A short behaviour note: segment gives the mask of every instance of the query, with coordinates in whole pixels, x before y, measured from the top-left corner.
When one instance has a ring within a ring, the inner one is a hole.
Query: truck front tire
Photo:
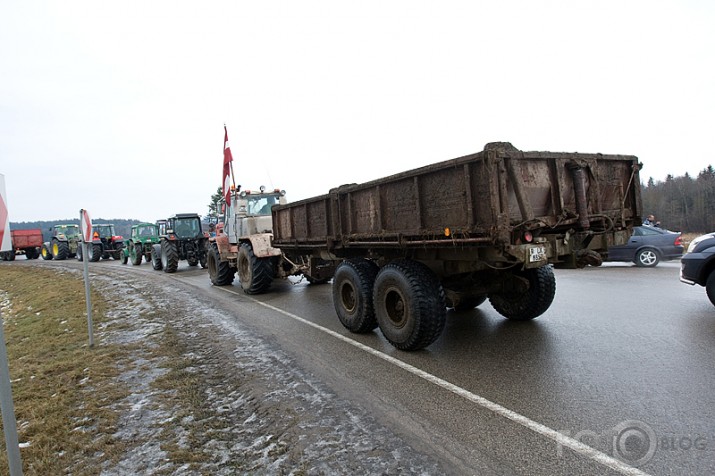
[[[383,335],[392,345],[401,350],[419,350],[432,344],[442,333],[446,320],[446,310],[444,290],[436,275],[425,265],[417,261],[402,260],[391,263],[382,268],[376,277],[374,291],[374,303],[376,318]]]
[[[242,288],[246,294],[259,294],[267,291],[271,285],[275,275],[272,258],[259,258],[255,256],[252,246],[248,243],[241,243],[238,252],[237,265],[240,283]]]
[[[495,309],[506,318],[513,320],[531,320],[544,313],[550,306],[554,299],[556,286],[553,271],[549,265],[538,268],[513,272],[518,277],[528,281],[527,289],[521,292],[506,292],[494,293],[489,296],[490,302]]]
[[[379,268],[371,261],[363,259],[346,260],[339,264],[335,271],[332,288],[333,302],[340,321],[345,328],[354,333],[366,333],[375,329],[378,325],[375,315],[373,300],[373,287]]]
[[[213,285],[222,286],[232,284],[234,280],[236,271],[227,261],[221,261],[219,252],[216,246],[212,244],[207,251],[207,263],[210,280]]]

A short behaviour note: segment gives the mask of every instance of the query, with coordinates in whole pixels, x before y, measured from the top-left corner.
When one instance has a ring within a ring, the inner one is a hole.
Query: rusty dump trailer
[[[488,299],[494,308],[505,317],[517,320],[533,319],[547,310],[555,294],[555,281],[551,264],[572,267],[600,264],[609,246],[628,242],[633,226],[641,223],[640,165],[636,156],[520,151],[508,143],[490,143],[481,152],[361,184],[345,185],[331,190],[326,195],[273,207],[273,247],[280,248],[283,257],[276,274],[293,272],[298,268],[315,282],[332,274],[335,309],[343,325],[353,332],[368,332],[379,326],[388,341],[400,349],[411,350],[425,347],[438,338],[445,324],[446,308],[458,310],[472,309]]]

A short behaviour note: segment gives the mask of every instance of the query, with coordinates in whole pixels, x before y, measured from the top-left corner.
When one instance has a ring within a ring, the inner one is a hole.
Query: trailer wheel
[[[177,271],[179,260],[179,254],[176,245],[172,242],[164,239],[161,243],[161,262],[164,272],[169,273],[173,273]]]
[[[102,243],[93,243],[89,246],[88,257],[89,261],[94,262],[98,262],[103,254]]]
[[[78,243],[77,251],[75,255],[75,258],[79,261],[83,261],[83,256],[82,254],[84,245],[81,241],[80,243]]]
[[[235,277],[236,269],[230,266],[229,261],[221,261],[219,252],[217,246],[213,245],[208,249],[207,263],[210,280],[213,285],[222,286],[232,284]]]
[[[363,259],[345,260],[337,266],[333,279],[332,292],[335,309],[340,321],[345,328],[354,333],[366,333],[374,330],[377,326],[373,301],[373,288],[379,267],[371,261]]]
[[[154,270],[162,270],[161,251],[161,246],[158,244],[152,244],[151,257],[152,266]]]
[[[52,255],[54,260],[62,260],[66,259],[69,254],[69,244],[66,242],[61,242],[57,240],[53,240],[51,246]]]
[[[428,346],[438,338],[444,329],[446,318],[446,311],[444,290],[435,274],[425,265],[419,262],[407,260],[400,260],[387,265],[378,272],[374,288],[374,304],[377,321],[384,336],[392,345],[401,350],[418,350]]]
[[[550,306],[554,298],[556,286],[553,271],[550,266],[544,266],[539,268],[522,270],[513,274],[519,278],[525,279],[528,283],[528,288],[521,292],[504,292],[491,294],[489,298],[490,302],[495,309],[506,318],[514,320],[528,320],[533,319],[544,313]]]
[[[129,259],[130,259],[133,265],[140,265],[142,260],[142,249],[141,245],[137,245],[136,243],[130,242],[128,246],[129,255]],[[125,256],[126,256],[126,253],[121,253]],[[123,260],[127,260],[124,257]]]
[[[52,255],[46,244],[43,244],[41,248],[41,253],[40,253],[43,260],[52,260]]]
[[[34,247],[32,247],[30,248],[25,249],[25,256],[27,260],[37,259],[37,249]]]
[[[3,259],[9,261],[14,261],[16,256],[15,255],[15,250],[13,249],[4,253]]]
[[[274,261],[270,258],[259,258],[255,256],[252,246],[248,243],[241,243],[238,254],[237,264],[239,279],[242,288],[246,294],[259,294],[268,290],[274,278],[275,273],[273,265]]]

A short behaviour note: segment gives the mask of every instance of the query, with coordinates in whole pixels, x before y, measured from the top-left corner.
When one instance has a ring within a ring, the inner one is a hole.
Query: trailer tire
[[[67,258],[70,252],[69,248],[69,244],[66,242],[62,242],[58,240],[53,240],[51,246],[52,255],[54,260],[63,260]]]
[[[425,265],[417,261],[401,260],[390,263],[382,268],[377,275],[373,293],[376,318],[382,333],[391,344],[400,350],[420,350],[432,344],[442,333],[446,320],[445,294],[437,276]]]
[[[158,244],[153,244],[151,252],[151,260],[152,266],[154,270],[162,270],[161,251],[161,246]]]
[[[41,257],[45,260],[52,260],[53,258],[51,253],[46,244],[43,244],[41,248]]]
[[[32,247],[30,248],[25,249],[25,256],[27,260],[37,259],[37,249],[34,247]]]
[[[274,261],[271,257],[267,258],[259,258],[255,256],[252,246],[248,243],[241,243],[238,251],[237,266],[240,284],[246,294],[259,294],[267,291],[272,283],[275,274],[273,265]]]
[[[534,319],[545,312],[550,306],[554,299],[556,286],[553,271],[550,266],[543,266],[539,268],[522,270],[514,273],[518,276],[528,280],[529,286],[525,292],[519,293],[494,293],[489,296],[490,304],[501,314],[508,319],[521,321]]]
[[[333,279],[332,291],[334,306],[340,321],[345,328],[354,333],[369,333],[377,327],[373,299],[373,288],[379,268],[371,261],[363,259],[345,260],[337,266]]]
[[[232,284],[235,277],[236,269],[230,266],[229,261],[221,261],[219,252],[217,246],[213,245],[208,249],[207,263],[210,280],[213,285],[222,286]]]
[[[89,261],[94,262],[98,262],[103,254],[102,243],[92,243],[89,247],[88,257]]]
[[[161,244],[161,262],[164,273],[174,273],[178,268],[179,258],[179,254],[176,245],[172,242],[167,240],[163,240]]]

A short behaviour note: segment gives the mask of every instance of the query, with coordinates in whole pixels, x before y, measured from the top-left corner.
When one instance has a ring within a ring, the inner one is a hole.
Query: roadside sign
[[[92,225],[90,216],[87,210],[83,209],[80,209],[80,226],[83,238],[82,242],[78,245],[82,247],[83,275],[84,275],[87,316],[89,343],[89,347],[92,348],[94,344],[93,336],[92,309],[90,287],[88,264],[89,258],[89,250],[92,245]]]
[[[12,250],[12,243],[11,239],[9,218],[6,195],[4,175],[0,173],[0,251],[8,251]]]
[[[92,240],[91,232],[92,228],[91,218],[90,217],[88,211],[84,209],[80,211],[80,226],[84,242],[91,242]]]

